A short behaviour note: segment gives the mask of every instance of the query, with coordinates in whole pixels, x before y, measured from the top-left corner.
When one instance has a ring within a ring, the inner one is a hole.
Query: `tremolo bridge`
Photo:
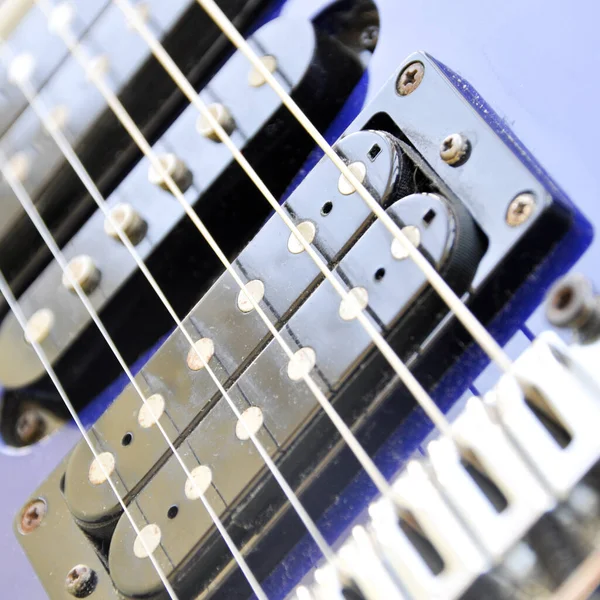
[[[183,325],[256,436],[313,516],[321,515],[355,474],[358,466],[340,442],[335,429],[301,378],[307,371],[346,422],[353,427],[366,449],[373,453],[414,405],[355,317],[364,307],[372,325],[432,391],[471,342],[403,248],[372,214],[349,182],[326,157],[303,180],[285,202],[284,209],[335,276],[351,289],[351,301],[341,301],[306,251],[277,215],[273,216],[233,263],[235,270],[295,354],[290,361],[228,272],[222,275],[187,316]],[[336,143],[335,150],[381,206],[483,323],[490,323],[538,265],[560,243],[578,217],[566,208],[551,181],[513,145],[502,139],[456,89],[456,78],[425,54],[412,55]],[[177,329],[136,376],[139,385],[200,488],[259,578],[265,578],[303,532],[269,470],[181,331]],[[201,594],[209,583],[226,598],[243,597],[246,589],[222,539],[186,481],[186,477],[133,387],[128,385],[90,431],[104,463],[140,528],[150,526],[156,559],[175,588],[190,596]],[[96,572],[105,597],[155,597],[164,593],[160,579],[87,446],[82,442],[38,491],[49,507],[44,527],[20,539],[49,591],[60,587],[78,549],[85,548],[88,563]],[[40,548],[51,548],[59,536],[71,550],[67,569],[59,556],[41,559]],[[401,77],[414,64],[425,73],[417,89],[407,93]],[[525,195],[530,203],[527,218],[515,217],[514,200]],[[527,267],[518,259],[527,254]]]

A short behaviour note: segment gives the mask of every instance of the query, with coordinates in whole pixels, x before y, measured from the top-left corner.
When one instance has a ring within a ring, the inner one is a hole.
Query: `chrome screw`
[[[510,203],[506,215],[506,223],[512,227],[520,226],[528,220],[534,212],[536,204],[535,196],[530,192],[518,194]]]
[[[45,422],[38,410],[31,408],[24,411],[18,418],[15,425],[15,431],[19,442],[25,445],[31,444],[41,439],[45,432]]]
[[[396,85],[397,92],[402,96],[406,96],[412,93],[414,90],[418,88],[422,81],[424,76],[424,67],[422,63],[415,61],[406,66],[399,75]]]
[[[95,589],[97,582],[97,576],[95,571],[86,565],[80,564],[72,568],[68,573],[65,580],[65,588],[68,593],[77,598],[84,598],[90,595]]]
[[[47,507],[45,501],[40,498],[28,502],[22,510],[20,522],[20,532],[24,535],[30,534],[38,528],[42,522],[47,512]]]
[[[451,166],[459,166],[468,160],[470,151],[470,144],[468,139],[464,136],[458,133],[454,133],[446,137],[443,141],[440,147],[440,156],[444,162]]]

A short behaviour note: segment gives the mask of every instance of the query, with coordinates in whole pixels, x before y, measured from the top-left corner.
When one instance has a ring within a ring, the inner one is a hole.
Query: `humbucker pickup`
[[[267,218],[269,206],[224,145],[203,124],[194,107],[190,105],[154,146],[179,186],[224,251],[234,257]],[[173,290],[169,298],[177,313],[185,315],[218,274],[219,262],[175,200],[146,161],[142,160],[107,201],[110,209],[130,212],[139,225],[129,234],[161,288]],[[284,192],[313,147],[302,128],[267,86],[249,84],[249,68],[242,54],[236,52],[201,91],[201,99],[219,115],[235,142],[276,197]],[[85,289],[127,360],[134,360],[170,330],[172,322],[125,247],[107,231],[105,215],[98,209],[63,249],[66,258],[88,265],[97,274]],[[250,39],[257,52],[277,57],[276,74],[291,95],[320,129],[329,126],[364,71],[356,57],[334,38],[318,30],[310,22],[283,18],[276,18],[257,30]],[[53,325],[41,343],[68,391],[75,390],[79,405],[96,396],[119,372],[110,352],[76,294],[61,283],[62,270],[54,260],[19,298],[28,315],[42,309],[53,314]],[[31,345],[24,338],[15,317],[8,314],[0,327],[0,351],[5,358],[0,367],[0,381],[9,389],[35,384],[29,395],[33,397],[49,383]],[[101,360],[106,367],[99,371],[91,366]],[[80,383],[83,372],[87,381],[84,389]],[[270,168],[275,160],[279,168]]]
[[[543,262],[577,224],[586,224],[536,164],[525,161],[519,147],[497,133],[457,91],[457,77],[424,53],[410,56],[333,147],[387,213],[485,325],[500,317],[509,321],[511,306],[531,274],[544,278]],[[474,357],[469,338],[404,250],[364,204],[355,190],[326,157],[321,160],[287,199],[284,208],[330,269],[350,288],[355,302],[343,303],[299,243],[275,214],[239,255],[233,266],[287,343],[307,364],[313,379],[369,452],[374,453],[415,404],[356,319],[357,306],[434,395],[449,372],[460,373],[466,351]],[[357,473],[358,464],[340,441],[337,432],[252,306],[227,272],[219,278],[187,316],[184,325],[240,412],[254,414],[257,436],[313,517],[322,514]],[[190,470],[203,468],[206,496],[260,580],[302,536],[300,524],[249,438],[239,430],[234,414],[177,329],[136,376],[140,387],[160,414],[160,422]],[[156,427],[150,423],[136,391],[129,384],[91,429],[90,434],[108,460],[118,489],[140,526],[154,524],[162,537],[156,559],[176,589],[191,597],[208,591],[226,598],[244,597],[248,589],[215,528],[197,500],[187,495],[185,476]],[[161,583],[151,562],[134,550],[136,535],[107,483],[97,479],[92,453],[82,442],[35,495],[52,494],[68,526],[68,543],[93,545],[99,557],[93,565],[109,575],[116,597],[161,597]],[[510,206],[525,193],[535,203],[530,215],[518,223],[508,218]],[[417,91],[403,95],[398,81],[416,64],[425,72]],[[36,538],[37,549],[63,530],[58,520]],[[46,569],[40,576],[49,591],[63,583],[46,574],[63,568]],[[20,540],[36,566],[40,560],[29,535]],[[453,161],[447,152],[458,139],[469,150]]]

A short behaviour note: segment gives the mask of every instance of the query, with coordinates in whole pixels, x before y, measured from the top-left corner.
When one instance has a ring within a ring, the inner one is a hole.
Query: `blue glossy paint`
[[[497,129],[510,140],[521,139],[516,152],[525,160],[530,160],[525,148],[543,165],[538,176],[551,176],[592,224],[600,223],[600,171],[597,167],[597,151],[600,129],[596,108],[600,87],[595,76],[600,59],[600,40],[595,32],[600,7],[590,0],[574,0],[567,11],[560,0],[508,0],[494,4],[471,0],[455,3],[433,0],[427,3],[377,0],[382,24],[379,45],[369,65],[368,73],[327,135],[332,142],[389,77],[401,61],[413,51],[423,49],[454,71],[458,88]],[[12,520],[22,503],[79,439],[79,431],[68,425],[61,432],[22,453],[0,447],[0,472],[6,482],[0,497],[0,542],[3,548],[0,575],[2,597],[35,599],[46,597],[12,532]],[[491,328],[499,340],[506,343],[519,328],[529,340],[547,326],[537,305],[548,283],[578,258],[576,268],[591,277],[600,289],[600,274],[597,268],[600,249],[584,219],[577,219],[571,236],[534,276]],[[421,411],[415,411],[383,445],[374,459],[388,478],[418,449],[432,428]],[[374,495],[374,488],[363,474],[350,484],[338,501],[318,523],[331,543],[356,519],[360,519],[367,501]],[[263,584],[270,598],[282,598],[321,557],[310,539],[305,538]],[[446,410],[460,397],[487,362],[480,352],[470,352],[460,368],[442,382],[435,397]],[[123,376],[81,413],[85,424],[91,424],[127,382]],[[312,18],[331,3],[325,0],[286,0],[282,13]],[[480,102],[484,96],[497,114]],[[310,162],[319,158],[316,152]]]

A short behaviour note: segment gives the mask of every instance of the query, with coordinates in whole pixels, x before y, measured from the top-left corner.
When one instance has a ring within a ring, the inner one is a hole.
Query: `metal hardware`
[[[45,421],[39,411],[33,408],[28,408],[18,418],[15,425],[15,432],[17,437],[21,444],[25,445],[29,445],[37,441],[42,438],[46,430]]]
[[[35,342],[40,344],[47,338],[51,331],[55,321],[54,313],[49,308],[42,308],[35,312],[29,319],[27,323],[24,335],[27,342],[30,343]]]
[[[70,279],[72,279],[81,287],[84,292],[88,294],[94,291],[100,282],[101,274],[94,261],[89,255],[79,255],[74,258],[68,263],[67,268],[62,277],[62,284],[70,292],[75,293],[75,288]]]
[[[77,598],[84,598],[92,594],[95,589],[97,581],[97,575],[95,571],[88,566],[83,564],[79,564],[72,568],[68,573],[65,580],[65,588],[68,593]]]
[[[582,275],[573,273],[561,278],[550,290],[546,303],[546,316],[549,322],[556,327],[573,329],[580,342],[585,343],[597,339],[600,334],[600,298],[595,294],[590,281]]]
[[[521,193],[512,200],[507,210],[506,217],[506,223],[512,227],[516,227],[525,223],[533,214],[536,206],[535,196],[531,193]]]
[[[372,51],[374,50],[378,42],[379,36],[379,26],[375,25],[370,25],[365,27],[360,34],[360,42],[362,47],[367,50]]]
[[[248,84],[252,87],[260,87],[264,85],[266,81],[262,74],[254,67],[252,67],[248,74]],[[270,55],[267,55],[260,58],[262,63],[270,73],[274,73],[277,68],[277,61],[275,57]]]
[[[183,192],[187,191],[192,184],[193,180],[193,176],[186,164],[173,153],[168,153],[159,156],[159,160],[163,168],[166,172],[173,180],[177,187]],[[148,173],[148,179],[152,184],[157,186],[170,193],[171,192],[162,174],[153,167],[155,166],[150,166]]]
[[[235,128],[235,122],[229,110],[222,103],[213,103],[207,107],[207,109],[220,126],[224,129],[227,134],[231,134]],[[210,123],[207,117],[201,114],[196,123],[197,131],[203,136],[216,142],[220,142],[221,141],[216,131]]]
[[[200,355],[207,364],[214,354],[214,344],[212,340],[208,338],[202,338],[194,343],[194,347],[189,350],[187,357],[187,364],[190,369],[194,371],[200,370],[204,368],[204,364],[200,358]]]
[[[419,248],[421,241],[421,233],[419,228],[413,225],[409,225],[402,228],[402,232],[408,239],[415,248]],[[408,258],[408,252],[402,243],[396,238],[394,238],[391,245],[391,255],[397,260],[402,260]]]
[[[402,71],[397,80],[396,87],[397,91],[401,96],[405,96],[409,95],[419,87],[424,77],[425,69],[423,63],[416,61],[406,66]]]
[[[456,167],[462,165],[468,160],[471,148],[469,140],[464,136],[458,133],[454,133],[446,137],[440,145],[440,156],[448,165]]]
[[[111,476],[115,468],[115,458],[113,454],[109,452],[104,452],[95,457],[89,468],[88,474],[88,478],[92,485],[101,485]]]
[[[42,498],[38,498],[29,502],[23,509],[21,515],[19,528],[21,533],[25,535],[29,534],[36,530],[41,524],[47,512],[47,507],[46,503]]]
[[[312,243],[316,234],[316,227],[311,221],[303,221],[297,225],[297,229],[308,244]],[[289,237],[287,246],[289,251],[293,254],[299,254],[304,252],[304,248],[300,241],[297,239],[296,234],[292,232]]]
[[[124,234],[129,240],[134,245],[140,242],[146,233],[147,225],[144,220],[131,204],[123,203],[119,203],[111,209],[110,214],[111,218],[121,229]],[[107,235],[120,242],[121,240],[117,231],[113,226],[110,220],[107,218],[104,223],[104,230]]]
[[[366,167],[364,163],[357,161],[349,164],[349,169],[353,175],[357,178],[360,183],[363,184],[366,176]],[[356,191],[354,186],[348,180],[344,174],[340,174],[338,181],[338,189],[341,194],[346,195],[352,194]]]
[[[265,287],[262,281],[257,279],[247,282],[245,285],[245,290],[240,290],[237,297],[237,307],[244,313],[248,313],[254,310],[254,308],[247,294],[248,293],[257,304],[263,299],[265,292]]]

